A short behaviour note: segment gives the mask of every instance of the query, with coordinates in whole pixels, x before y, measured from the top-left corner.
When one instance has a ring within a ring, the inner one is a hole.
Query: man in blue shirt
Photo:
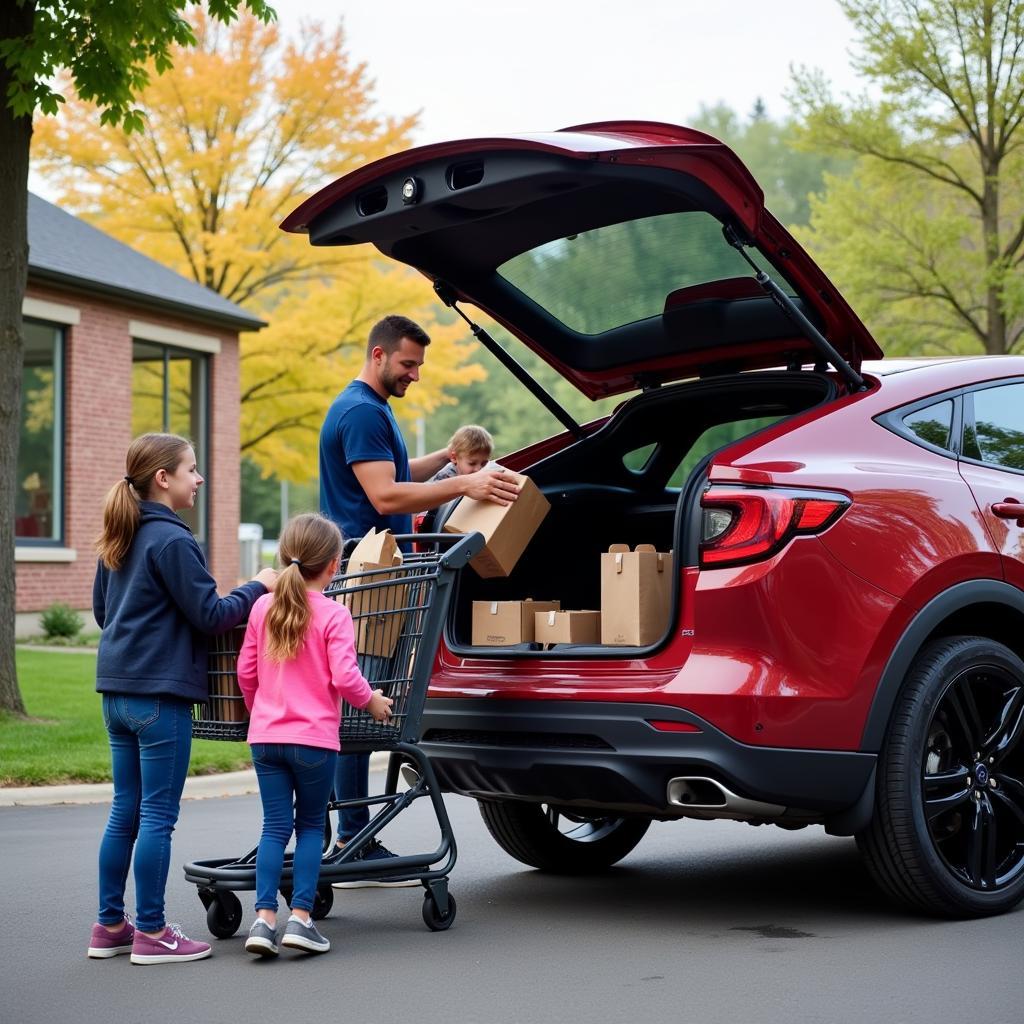
[[[370,332],[364,369],[331,404],[319,436],[320,510],[340,527],[345,538],[361,537],[371,529],[390,529],[397,534],[410,534],[412,513],[438,506],[464,495],[509,506],[517,497],[516,487],[502,469],[490,469],[431,483],[430,478],[450,460],[446,448],[410,461],[400,430],[388,402],[390,398],[402,398],[418,377],[430,339],[424,330],[407,317],[390,314],[374,325]],[[339,800],[367,796],[368,786],[369,754],[339,756],[335,790]],[[368,807],[339,811],[338,845],[353,838],[369,821]],[[395,856],[375,840],[361,856],[373,860]],[[335,883],[335,887],[349,888],[366,885],[415,885],[419,882],[360,881]]]

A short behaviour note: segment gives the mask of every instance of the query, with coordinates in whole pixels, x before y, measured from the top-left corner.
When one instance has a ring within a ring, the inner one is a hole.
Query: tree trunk
[[[985,342],[986,355],[1002,355],[1007,353],[1007,325],[1002,295],[1004,271],[1000,268],[1001,261],[999,223],[998,169],[992,174],[986,173],[982,206],[982,225],[986,258],[986,292],[987,326]]]
[[[8,211],[0,218],[0,709],[23,715],[25,711],[17,680],[14,650],[15,624],[15,496],[20,427],[20,399],[23,358],[22,307],[27,281],[28,251],[27,222],[27,188],[32,123],[30,117],[15,117],[6,104],[11,75],[0,61],[0,209]],[[34,4],[0,3],[0,39],[10,39],[30,34],[35,16]]]

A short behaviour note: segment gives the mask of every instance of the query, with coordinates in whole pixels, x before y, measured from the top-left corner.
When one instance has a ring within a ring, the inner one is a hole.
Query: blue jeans
[[[320,869],[326,807],[335,773],[337,752],[303,745],[253,743],[252,752],[263,809],[263,826],[256,857],[256,909],[276,910],[285,849],[294,829],[296,840],[293,857],[292,908],[312,911]]]
[[[335,798],[339,800],[362,798],[368,797],[369,752],[347,754],[342,752],[338,759],[334,788]],[[343,808],[338,811],[337,840],[347,842],[356,836],[368,824],[370,817],[369,806],[353,808]],[[390,658],[380,656],[358,655],[359,668],[374,690],[381,687],[380,680],[386,680]]]
[[[165,926],[164,895],[170,860],[171,837],[176,823],[191,750],[191,703],[168,696],[134,696],[104,693],[101,701],[111,749],[114,797],[99,853],[99,923],[115,926],[124,919],[124,892],[134,848],[134,873],[136,904],[136,926],[144,932],[157,932]]]
[[[347,754],[343,753],[338,757],[334,786],[335,795],[338,800],[361,798],[368,796],[369,752]],[[368,824],[370,815],[368,806],[344,808],[338,810],[337,840],[348,842]]]

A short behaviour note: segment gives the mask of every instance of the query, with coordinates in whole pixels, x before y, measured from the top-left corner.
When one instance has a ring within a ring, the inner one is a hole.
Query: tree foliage
[[[1024,328],[1024,189],[1024,3],[1019,0],[842,0],[841,6],[857,32],[860,53],[855,66],[876,91],[837,100],[822,73],[803,69],[794,76],[793,102],[803,118],[802,145],[815,150],[849,155],[858,161],[851,176],[829,179],[826,193],[814,205],[811,230],[803,236],[837,284],[891,348],[906,351],[982,351],[995,355],[1019,349]]]
[[[228,28],[199,13],[192,18],[196,48],[174,53],[174,67],[137,93],[142,127],[132,134],[97,120],[88,101],[72,96],[62,115],[39,128],[34,152],[38,169],[60,193],[61,202],[107,232],[270,321],[268,330],[242,336],[242,449],[264,472],[299,481],[316,473],[316,433],[330,399],[358,369],[368,328],[382,315],[399,311],[423,322],[436,339],[429,352],[430,371],[398,413],[412,416],[438,405],[448,384],[479,379],[479,368],[464,368],[463,331],[434,328],[433,296],[425,281],[408,271],[383,269],[370,246],[312,248],[305,237],[283,233],[278,226],[285,214],[325,183],[407,144],[416,116],[386,117],[376,114],[368,70],[348,57],[343,31],[308,22],[296,41],[248,16]]]
[[[119,124],[130,131],[142,128],[142,112],[133,106],[135,97],[150,84],[153,72],[159,75],[171,69],[175,51],[197,44],[192,27],[181,12],[198,5],[192,0],[72,0],[13,0],[13,5],[22,8],[32,18],[27,32],[0,38],[0,60],[10,72],[5,108],[15,117],[32,117],[37,110],[48,116],[57,113],[66,96],[52,84],[62,74],[80,97],[95,104],[103,124]],[[275,10],[262,0],[206,0],[211,20],[230,23],[244,6],[260,21],[273,19]]]
[[[822,190],[826,174],[842,174],[848,171],[853,161],[841,154],[801,151],[794,145],[802,130],[793,118],[774,119],[767,114],[763,102],[758,99],[746,120],[728,105],[702,106],[693,123],[695,127],[712,135],[730,147],[744,162],[764,191],[766,207],[787,227],[806,225],[810,219],[810,196]]]
[[[171,68],[173,47],[192,46],[195,37],[180,13],[197,5],[189,0],[8,0],[0,6],[0,206],[5,211],[0,226],[0,494],[5,495],[0,510],[0,709],[24,714],[14,661],[14,529],[17,459],[20,428],[20,395],[23,360],[22,306],[27,282],[27,179],[34,114],[54,114],[64,98],[52,82],[61,71],[78,94],[95,103],[100,120],[132,130],[142,127],[132,97],[149,82],[152,72],[161,73]],[[273,10],[262,0],[207,0],[212,19],[229,22],[243,6],[263,21],[273,17]]]
[[[477,343],[467,339],[462,325],[437,323],[432,291],[427,280],[401,267],[387,268],[367,255],[361,262],[350,264],[332,280],[313,282],[304,289],[287,292],[272,312],[270,326],[259,333],[243,335],[241,410],[242,453],[266,473],[301,483],[317,475],[318,432],[331,399],[358,373],[365,359],[367,338],[371,325],[386,313],[400,311],[424,325],[431,337],[420,379],[404,399],[391,403],[398,419],[407,430],[417,419],[454,400],[447,393],[453,385],[465,386],[484,379],[484,369],[468,361]]]

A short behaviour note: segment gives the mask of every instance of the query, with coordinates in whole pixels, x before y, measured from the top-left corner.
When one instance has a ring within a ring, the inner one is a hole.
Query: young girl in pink
[[[333,523],[316,513],[297,516],[285,525],[278,544],[282,568],[274,594],[255,601],[237,663],[237,676],[250,716],[248,735],[265,818],[256,858],[256,917],[245,944],[246,951],[262,956],[278,955],[276,914],[285,847],[295,831],[291,912],[280,944],[308,952],[326,952],[331,947],[310,918],[320,869],[324,822],[338,755],[341,700],[369,711],[376,721],[386,721],[392,701],[370,687],[358,669],[350,610],[321,593],[338,569],[342,545],[341,533]]]

